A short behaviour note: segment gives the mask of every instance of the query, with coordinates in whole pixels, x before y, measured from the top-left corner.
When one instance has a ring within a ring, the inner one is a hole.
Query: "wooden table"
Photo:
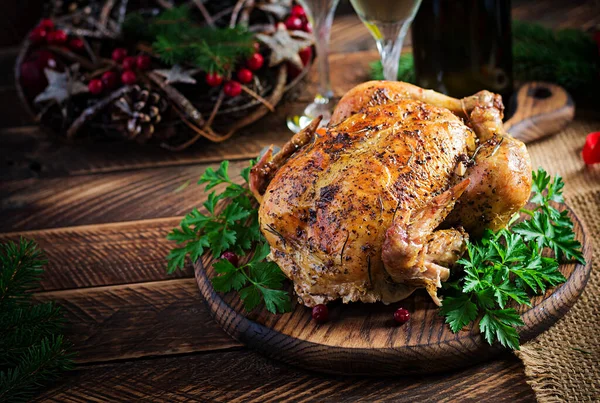
[[[241,161],[254,156],[268,142],[282,143],[290,136],[284,127],[284,116],[307,102],[314,89],[314,79],[305,92],[235,138],[221,145],[202,144],[180,153],[122,145],[71,146],[51,142],[29,119],[17,102],[11,71],[17,49],[0,51],[0,101],[2,118],[0,167],[0,240],[24,236],[35,239],[46,252],[50,261],[39,292],[34,295],[39,300],[56,300],[64,307],[70,324],[67,332],[78,353],[78,368],[39,397],[53,401],[97,401],[149,399],[153,401],[195,400],[222,401],[316,400],[321,401],[423,400],[532,401],[535,395],[525,381],[522,363],[510,354],[491,362],[457,372],[420,377],[372,379],[322,375],[269,360],[243,347],[224,333],[212,320],[198,292],[191,267],[170,277],[165,272],[165,257],[172,245],[164,237],[188,210],[201,204],[206,195],[194,183],[207,166],[216,166],[222,158]],[[377,58],[370,35],[353,15],[337,18],[333,31],[332,80],[337,96],[367,77],[368,63]],[[537,19],[550,26],[590,28],[600,21],[595,2],[514,1],[514,18]],[[364,53],[340,54],[360,50]]]

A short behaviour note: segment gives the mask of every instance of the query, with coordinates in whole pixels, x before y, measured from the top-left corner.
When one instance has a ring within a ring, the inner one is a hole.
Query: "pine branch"
[[[38,287],[43,271],[42,267],[46,261],[34,241],[22,239],[17,243],[11,241],[0,246],[0,402],[8,401],[15,402],[28,401],[36,392],[38,388],[59,377],[62,372],[73,368],[72,354],[68,351],[70,344],[66,342],[61,334],[64,321],[60,308],[51,302],[36,304],[31,304],[30,291]]]
[[[0,372],[0,402],[27,402],[34,396],[38,388],[58,378],[62,372],[73,369],[72,359],[73,355],[68,352],[69,344],[65,342],[62,335],[52,337],[45,337],[38,343],[29,347],[21,357],[18,365],[5,371]]]
[[[23,302],[29,298],[28,292],[37,286],[43,270],[40,268],[48,262],[42,257],[42,253],[33,241],[21,238],[18,244],[11,242],[0,245],[0,309],[5,309],[8,304]]]
[[[0,312],[0,323],[2,326],[0,329],[0,369],[17,364],[20,357],[30,346],[38,343],[45,338],[61,332],[64,321],[61,309],[52,302],[18,308],[10,309]]]
[[[127,31],[139,38],[143,38],[152,42],[153,49],[164,62],[171,65],[176,64],[191,64],[207,72],[217,72],[221,73],[226,70],[228,66],[233,67],[240,59],[250,56],[254,51],[254,37],[245,27],[223,28],[203,26],[194,23],[189,6],[184,5],[164,11],[154,19],[147,21],[140,15],[130,15],[125,26]]]

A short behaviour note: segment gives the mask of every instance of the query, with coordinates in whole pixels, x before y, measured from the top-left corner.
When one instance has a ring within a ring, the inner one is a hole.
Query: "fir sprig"
[[[509,303],[530,306],[530,294],[544,293],[547,288],[567,281],[559,270],[559,261],[563,258],[585,263],[581,249],[581,245],[576,239],[572,230],[573,224],[565,211],[559,211],[550,202],[563,202],[562,190],[564,185],[559,175],[553,179],[540,168],[533,176],[532,196],[530,201],[536,208],[522,211],[531,218],[509,228],[494,232],[488,230],[478,242],[467,242],[467,254],[456,263],[464,270],[460,279],[445,284],[447,295],[440,310],[453,332],[457,332],[480,317],[479,328],[490,345],[497,340],[504,346],[514,349],[519,349],[519,337],[515,327],[524,325],[515,308],[509,307]],[[542,255],[543,248],[548,248],[554,251],[554,257],[547,257]]]
[[[11,242],[0,245],[0,402],[7,401],[16,402],[29,401],[40,387],[59,377],[61,373],[73,368],[73,354],[69,351],[70,345],[61,334],[64,322],[60,308],[50,302],[35,304],[31,302],[31,291],[37,288],[46,262],[41,251],[33,241],[21,239],[19,243]]]
[[[273,313],[289,311],[291,305],[289,293],[284,290],[283,282],[285,277],[276,263],[264,261],[270,250],[269,246],[259,229],[258,212],[251,191],[246,187],[234,182],[228,174],[229,162],[224,160],[216,171],[209,167],[201,177],[198,183],[205,185],[205,191],[212,191],[203,205],[206,213],[194,208],[166,238],[179,244],[167,256],[169,274],[184,267],[186,258],[196,262],[207,250],[217,259],[224,251],[231,251],[240,256],[246,255],[252,250],[256,250],[250,261],[237,267],[225,259],[218,260],[213,266],[217,275],[212,280],[215,290],[221,292],[237,291],[244,303],[245,309],[249,311],[264,301],[267,310]],[[250,166],[241,171],[241,176],[247,184],[252,161]],[[222,192],[218,193],[212,189],[221,185],[227,186]]]
[[[164,62],[171,65],[176,64],[188,64],[193,65],[207,72],[216,72],[223,73],[227,66],[235,66],[236,62],[243,58],[249,57],[254,51],[254,41],[252,33],[242,26],[217,28],[206,26],[201,26],[194,23],[189,5],[182,5],[164,11],[155,18],[148,21],[138,14],[132,13],[128,16],[125,26],[125,30],[140,38],[144,38],[152,42],[153,49]]]

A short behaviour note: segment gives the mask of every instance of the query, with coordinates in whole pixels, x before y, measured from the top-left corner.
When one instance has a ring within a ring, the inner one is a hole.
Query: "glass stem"
[[[325,12],[317,12],[313,16],[315,39],[315,44],[317,57],[319,81],[319,85],[318,92],[315,98],[315,102],[323,103],[329,101],[333,96],[330,83],[330,74],[328,57],[329,51],[329,42],[334,13],[339,0],[335,0],[332,6]]]
[[[381,35],[376,42],[381,58],[383,69],[384,79],[390,81],[396,81],[398,75],[399,61],[404,40],[410,24],[410,20],[406,20],[398,23],[389,23],[381,24],[378,26]]]

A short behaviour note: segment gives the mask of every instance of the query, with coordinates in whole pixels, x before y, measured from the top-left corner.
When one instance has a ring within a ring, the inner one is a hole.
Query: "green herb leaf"
[[[533,180],[531,203],[538,204],[532,211],[524,210],[529,219],[497,232],[486,231],[481,239],[476,242],[467,242],[467,255],[457,261],[457,265],[463,267],[462,276],[454,282],[454,287],[445,287],[449,292],[458,291],[463,293],[445,297],[440,312],[444,316],[452,331],[456,332],[477,318],[478,312],[482,312],[483,316],[480,321],[480,329],[490,344],[497,340],[503,345],[518,350],[518,334],[514,327],[523,324],[515,309],[509,307],[510,303],[530,306],[530,298],[528,293],[544,293],[549,286],[554,286],[566,281],[559,269],[559,258],[574,259],[583,264],[584,262],[581,246],[572,230],[573,224],[566,210],[560,211],[549,203],[560,203],[564,201],[562,194],[564,183],[559,176],[552,178],[541,169],[531,175]],[[553,250],[556,258],[543,256],[544,247]]]
[[[243,272],[238,269],[225,258],[214,263],[213,266],[215,272],[221,274],[212,279],[212,283],[215,290],[219,292],[230,292],[232,289],[238,291],[247,284],[247,279]]]
[[[467,294],[463,294],[458,297],[445,297],[441,308],[440,309],[440,314],[445,317],[446,323],[448,323],[453,332],[457,332],[477,318],[478,313],[478,309],[476,304],[472,302]]]
[[[486,341],[491,345],[496,339],[504,346],[515,350],[519,350],[519,337],[515,327],[524,325],[524,324],[516,310],[512,308],[507,309],[487,311],[480,321],[479,326],[481,331],[484,335]]]
[[[226,251],[231,251],[242,257],[254,249],[254,254],[248,263],[235,267],[229,261],[221,259],[212,265],[217,274],[212,280],[214,290],[221,292],[238,291],[246,309],[251,310],[263,301],[267,309],[274,313],[290,311],[291,303],[288,292],[283,290],[285,277],[276,263],[263,261],[271,251],[260,230],[257,207],[251,199],[252,195],[249,189],[233,181],[228,172],[229,162],[224,160],[217,170],[209,167],[203,174],[198,183],[206,185],[204,190],[208,191],[220,185],[227,185],[221,194],[214,190],[209,194],[203,205],[205,212],[194,209],[184,217],[179,227],[174,229],[167,235],[167,239],[177,243],[179,247],[173,248],[167,257],[168,261],[167,270],[169,274],[183,268],[187,257],[194,261],[198,260],[206,251],[210,250],[214,258],[218,258]],[[243,180],[248,183],[250,168],[255,161],[251,161],[250,166],[242,171]],[[225,200],[227,204],[219,213],[219,205]]]

